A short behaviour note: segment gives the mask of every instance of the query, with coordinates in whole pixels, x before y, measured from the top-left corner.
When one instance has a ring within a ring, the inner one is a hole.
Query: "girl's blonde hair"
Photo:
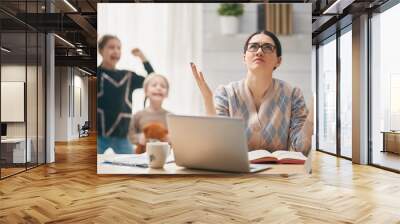
[[[152,73],[146,77],[143,83],[144,94],[146,95],[146,92],[149,84],[153,79],[158,77],[161,78],[165,82],[167,90],[167,95],[169,91],[169,84],[168,79],[164,76],[159,74],[153,73]],[[146,106],[146,102],[148,98],[149,97],[145,96],[144,104],[144,108]]]

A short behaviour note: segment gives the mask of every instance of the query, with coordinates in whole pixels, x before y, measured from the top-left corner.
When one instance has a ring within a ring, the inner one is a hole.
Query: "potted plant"
[[[221,33],[224,35],[234,34],[238,33],[239,27],[239,21],[238,17],[242,15],[244,11],[244,9],[243,4],[239,3],[222,3],[218,9],[218,13],[220,16]]]

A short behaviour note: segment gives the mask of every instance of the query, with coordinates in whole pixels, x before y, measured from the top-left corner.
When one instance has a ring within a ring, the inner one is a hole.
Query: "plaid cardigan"
[[[221,86],[216,90],[215,97],[216,111],[218,115],[223,116],[238,117],[244,119],[246,126],[246,134],[248,142],[248,146],[250,150],[261,149],[265,149],[269,151],[286,150],[293,150],[301,152],[307,156],[311,148],[311,140],[313,128],[311,118],[307,118],[309,114],[302,92],[299,88],[292,87],[287,83],[281,80],[273,79],[271,85],[264,97],[258,111],[253,100],[252,95],[244,80],[233,82],[225,86]]]

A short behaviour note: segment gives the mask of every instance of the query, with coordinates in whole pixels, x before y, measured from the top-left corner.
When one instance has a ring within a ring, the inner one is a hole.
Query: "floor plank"
[[[372,160],[374,164],[386,167],[397,170],[400,170],[400,154],[392,153],[393,152],[388,152],[374,151]]]

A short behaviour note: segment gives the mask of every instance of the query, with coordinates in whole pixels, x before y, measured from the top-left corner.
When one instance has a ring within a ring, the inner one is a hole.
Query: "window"
[[[352,158],[352,38],[351,25],[350,28],[351,29],[340,36],[340,145],[340,154],[345,157]]]
[[[45,34],[33,28],[7,14],[0,12],[0,43],[1,49],[0,66],[1,96],[2,102],[0,106],[1,115],[1,123],[5,130],[2,133],[2,140],[0,146],[0,178],[4,178],[37,166],[45,162],[45,70],[44,68],[46,55],[45,52]],[[43,9],[39,6],[44,5],[44,1],[25,2],[27,1],[13,2],[10,1],[6,2],[1,2],[0,6],[17,6],[21,17],[27,13],[40,13]],[[10,100],[10,95],[14,96],[15,101]],[[11,106],[19,110],[11,110]]]
[[[324,44],[319,46],[318,51],[318,121],[318,149],[328,152],[332,153],[336,153],[336,81],[336,40],[334,39]]]
[[[400,64],[398,61],[398,54],[400,51],[399,38],[400,40],[400,34],[395,27],[398,27],[398,21],[400,21],[400,3],[382,13],[374,15],[371,20],[371,38],[372,42],[371,57],[372,62],[371,81],[371,97],[370,101],[371,107],[370,115],[372,124],[371,125],[372,154],[371,155],[373,164],[397,170],[400,170],[400,133],[394,132],[400,130]]]

